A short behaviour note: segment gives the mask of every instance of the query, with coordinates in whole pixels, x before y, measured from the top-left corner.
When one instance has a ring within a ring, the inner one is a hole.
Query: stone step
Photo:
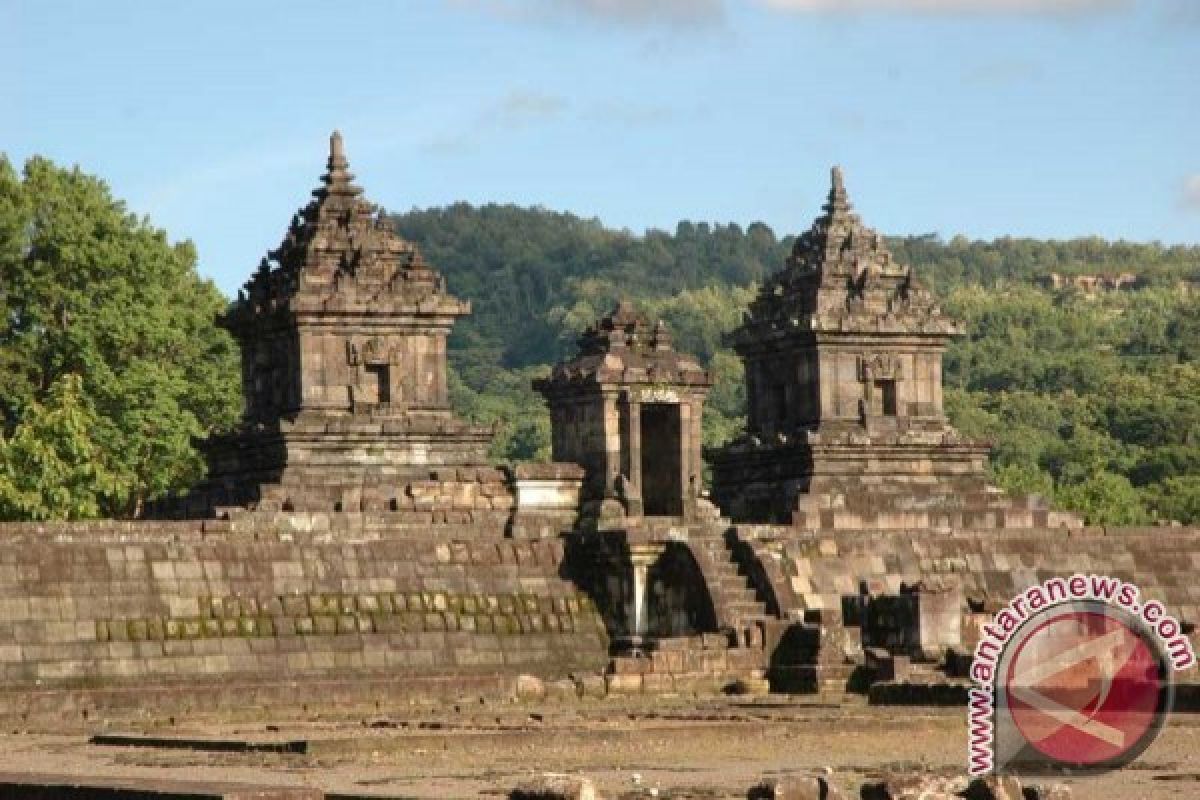
[[[739,576],[740,577],[732,577],[720,578],[712,582],[710,587],[713,591],[734,594],[739,594],[746,591],[755,591],[746,579]]]
[[[726,553],[708,553],[701,551],[693,551],[697,561],[718,570],[727,571],[737,571],[736,565],[731,561]]]
[[[757,592],[752,588],[743,586],[736,588],[731,588],[722,590],[726,597],[732,600],[756,603],[758,602]]]
[[[715,565],[710,565],[706,568],[702,567],[701,570],[706,578],[711,584],[718,585],[744,584],[744,578],[734,572],[719,567]]]
[[[759,603],[740,601],[727,604],[724,609],[730,614],[740,618],[748,616],[765,616],[765,607]]]
[[[719,580],[744,582],[745,578],[739,573],[732,566],[723,564],[709,564],[705,571],[711,579]]]
[[[741,573],[739,564],[734,560],[724,537],[697,537],[690,541],[696,561],[704,575],[718,613],[719,623],[736,632],[771,618],[764,604],[758,600],[757,591],[746,576]]]
[[[713,582],[718,589],[727,591],[736,592],[746,590],[753,591],[753,588],[743,576],[725,576],[717,579]]]

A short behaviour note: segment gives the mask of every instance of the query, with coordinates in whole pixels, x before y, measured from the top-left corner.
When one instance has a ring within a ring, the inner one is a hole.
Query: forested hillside
[[[198,479],[202,466],[192,439],[230,426],[237,417],[239,377],[235,346],[213,322],[224,301],[211,283],[197,276],[194,249],[130,214],[99,179],[34,157],[20,174],[0,157],[0,518],[58,518],[136,514],[146,501]],[[1200,523],[1200,249],[1083,239],[1063,243],[1004,238],[990,243],[922,236],[890,240],[892,250],[942,296],[946,308],[967,321],[971,334],[953,345],[947,359],[948,409],[961,431],[996,442],[992,467],[1001,485],[1042,493],[1098,522],[1135,523],[1162,517]],[[480,421],[500,424],[493,457],[512,460],[548,458],[548,416],[529,382],[572,351],[577,334],[623,295],[672,326],[679,347],[697,354],[717,375],[704,422],[707,444],[720,444],[740,430],[744,402],[740,364],[721,344],[722,334],[735,326],[762,278],[782,265],[791,243],[760,223],[747,227],[681,222],[674,231],[634,235],[566,214],[504,206],[457,206],[396,215],[395,224],[447,278],[451,291],[474,302],[474,314],[458,326],[452,340],[453,396],[461,411]],[[1131,291],[1087,293],[1040,288],[1049,274],[1137,273],[1145,287]]]
[[[1145,523],[1158,516],[1200,522],[1200,248],[1084,239],[1058,242],[1007,238],[985,243],[927,235],[888,240],[893,252],[943,298],[946,309],[966,320],[971,333],[951,347],[947,360],[948,407],[956,425],[967,434],[996,442],[992,467],[1001,486],[1042,493],[1098,522]],[[398,215],[399,232],[421,245],[428,259],[446,274],[452,291],[473,300],[474,314],[458,328],[452,343],[456,402],[472,418],[501,425],[494,456],[513,460],[548,457],[548,420],[528,381],[571,352],[576,334],[623,295],[672,326],[678,346],[699,355],[718,376],[704,422],[708,445],[727,440],[741,425],[744,404],[739,363],[721,344],[721,334],[736,325],[759,280],[782,265],[792,243],[766,227],[681,222],[673,233],[656,231],[637,236],[566,214],[504,206],[456,206]],[[1145,285],[1137,290],[1088,293],[1040,287],[1051,271],[1066,275],[1135,272]]]

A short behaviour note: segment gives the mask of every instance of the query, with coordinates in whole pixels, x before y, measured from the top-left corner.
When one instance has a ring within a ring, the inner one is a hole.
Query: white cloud
[[[571,7],[576,13],[594,18],[632,25],[661,24],[677,26],[700,26],[710,24],[723,18],[724,11],[722,0],[560,0],[556,5]]]
[[[581,114],[582,118],[593,124],[606,124],[632,128],[646,127],[673,123],[698,114],[698,108],[687,110],[667,104],[641,101],[625,98],[607,100],[596,103]]]
[[[761,4],[773,10],[800,12],[847,12],[884,11],[938,13],[1009,13],[1024,14],[1047,13],[1073,13],[1104,10],[1127,5],[1130,0],[757,0]]]
[[[1180,197],[1180,201],[1183,207],[1194,210],[1200,211],[1200,172],[1189,176],[1184,180]]]

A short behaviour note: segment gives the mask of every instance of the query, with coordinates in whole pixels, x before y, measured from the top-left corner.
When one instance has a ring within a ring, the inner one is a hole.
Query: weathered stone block
[[[518,676],[515,683],[515,693],[518,698],[524,700],[539,700],[544,698],[546,694],[546,688],[544,683],[541,679],[531,675],[524,674]]]
[[[971,781],[962,795],[966,800],[1024,800],[1024,795],[1021,783],[1017,777],[1009,775],[988,775]]]

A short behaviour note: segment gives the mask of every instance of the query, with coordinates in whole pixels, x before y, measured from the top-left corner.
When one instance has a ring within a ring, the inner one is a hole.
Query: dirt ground
[[[735,798],[764,777],[829,768],[839,784],[854,791],[862,781],[884,772],[922,770],[961,774],[965,763],[965,711],[961,709],[872,708],[858,703],[839,706],[787,699],[765,698],[754,700],[581,701],[578,705],[476,705],[437,709],[421,708],[385,715],[242,722],[194,719],[145,724],[102,722],[91,729],[265,744],[303,739],[306,753],[221,752],[89,744],[88,732],[5,731],[0,737],[0,771],[67,773],[84,776],[128,776],[314,786],[347,794],[399,798],[498,798],[522,780],[541,772],[578,772],[593,778],[604,796],[656,796],[660,798]],[[1102,777],[1065,779],[1083,800],[1137,800],[1141,798],[1200,798],[1200,716],[1176,715],[1150,749],[1131,767]]]

